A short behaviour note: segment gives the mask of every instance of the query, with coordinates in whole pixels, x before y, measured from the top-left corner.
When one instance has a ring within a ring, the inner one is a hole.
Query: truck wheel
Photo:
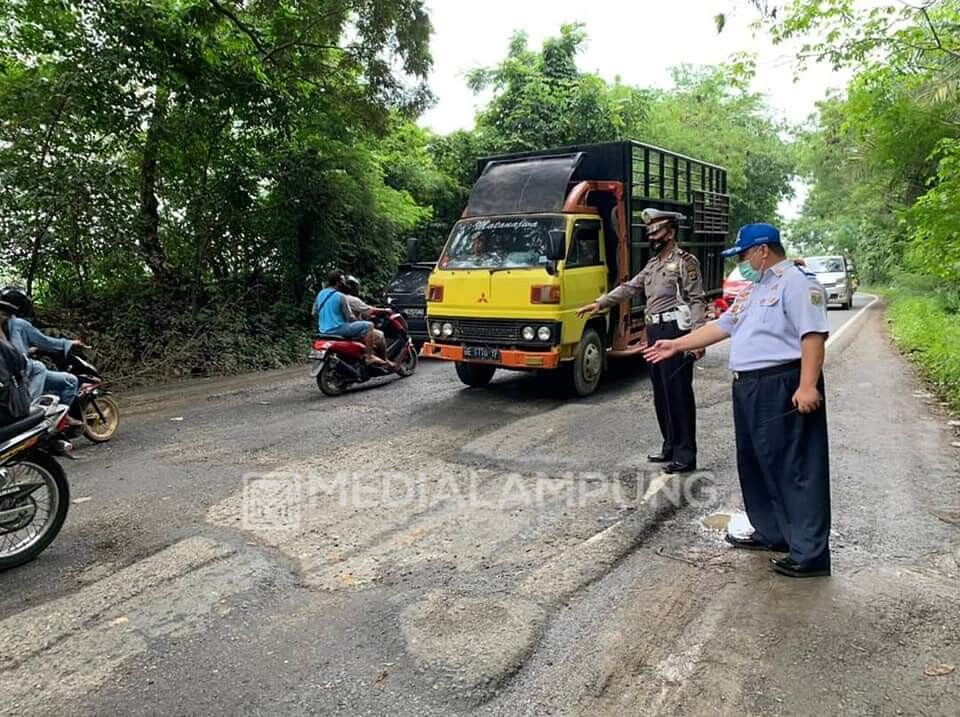
[[[567,385],[576,395],[582,397],[589,395],[596,389],[602,374],[604,355],[604,349],[598,333],[592,328],[586,328],[579,344],[577,355],[574,361],[568,363],[564,369],[568,372]]]
[[[483,364],[476,364],[461,362],[456,362],[456,372],[461,381],[468,386],[475,387],[484,387],[489,383],[495,373],[496,367],[491,365]]]

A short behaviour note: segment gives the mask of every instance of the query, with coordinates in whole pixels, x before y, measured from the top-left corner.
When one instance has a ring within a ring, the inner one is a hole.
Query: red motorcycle
[[[394,312],[388,309],[375,309],[373,315],[374,327],[384,332],[386,347],[386,357],[393,367],[366,364],[366,349],[363,342],[330,335],[318,335],[314,341],[309,356],[311,364],[311,376],[315,377],[320,391],[329,396],[341,395],[351,384],[366,382],[372,378],[394,374],[404,377],[412,375],[417,368],[417,354],[409,336],[406,317],[400,312]]]

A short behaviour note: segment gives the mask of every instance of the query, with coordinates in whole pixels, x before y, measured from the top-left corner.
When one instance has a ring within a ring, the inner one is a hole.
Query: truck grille
[[[465,341],[473,341],[495,343],[516,343],[521,340],[521,331],[524,324],[518,321],[478,320],[461,319],[454,322],[454,338]]]
[[[450,342],[462,342],[495,345],[511,345],[526,344],[555,345],[559,343],[560,323],[529,320],[450,319],[439,317],[428,316],[428,325],[434,322],[452,323],[454,327],[454,332],[452,337],[445,339],[441,338],[436,340]],[[547,342],[525,342],[522,338],[521,331],[524,326],[531,326],[535,328],[544,325],[551,327],[551,340]]]

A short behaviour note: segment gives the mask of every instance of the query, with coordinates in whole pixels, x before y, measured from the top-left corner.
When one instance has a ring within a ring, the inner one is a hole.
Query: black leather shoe
[[[647,456],[648,462],[655,463],[667,463],[672,461],[672,457],[670,455],[662,453],[656,454],[651,454]]]
[[[831,575],[830,563],[828,559],[820,561],[814,564],[801,564],[789,557],[783,558],[771,558],[770,563],[773,570],[778,573],[791,577],[801,578],[808,577],[822,577]]]
[[[693,472],[697,469],[696,462],[687,464],[676,462],[675,461],[670,463],[663,468],[663,472],[670,474],[677,474]]]
[[[751,550],[765,551],[786,552],[787,546],[774,546],[766,543],[758,539],[755,533],[746,538],[739,538],[728,533],[724,537],[725,541],[736,548]]]

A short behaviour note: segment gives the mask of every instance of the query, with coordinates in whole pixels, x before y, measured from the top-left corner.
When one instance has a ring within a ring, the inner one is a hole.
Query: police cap
[[[644,223],[651,229],[665,222],[669,222],[675,226],[679,226],[680,222],[686,217],[683,214],[678,212],[666,211],[653,208],[647,208],[641,211],[641,217]]]

